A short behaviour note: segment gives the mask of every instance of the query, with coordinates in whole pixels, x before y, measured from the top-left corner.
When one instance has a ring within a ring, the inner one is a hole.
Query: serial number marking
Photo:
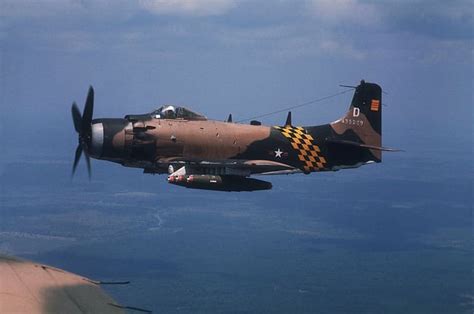
[[[364,122],[363,120],[355,119],[344,118],[341,122],[344,124],[359,126],[363,126]]]

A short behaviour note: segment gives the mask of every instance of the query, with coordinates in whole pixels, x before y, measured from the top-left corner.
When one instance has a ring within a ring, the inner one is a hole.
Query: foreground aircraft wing
[[[124,313],[121,307],[94,282],[84,277],[55,268],[7,256],[0,254],[0,313]]]

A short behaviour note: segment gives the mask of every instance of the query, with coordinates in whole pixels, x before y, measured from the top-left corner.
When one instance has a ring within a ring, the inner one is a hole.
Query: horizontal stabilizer
[[[329,143],[344,145],[354,146],[371,149],[381,151],[396,152],[400,152],[404,150],[377,146],[364,144],[362,143],[352,141],[335,139],[327,139],[326,142]]]

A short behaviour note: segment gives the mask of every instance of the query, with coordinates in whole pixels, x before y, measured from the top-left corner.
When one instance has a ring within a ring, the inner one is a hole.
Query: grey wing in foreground
[[[0,254],[0,313],[121,313],[125,312],[120,308],[113,305],[117,303],[96,284],[84,277],[55,268],[7,256]]]

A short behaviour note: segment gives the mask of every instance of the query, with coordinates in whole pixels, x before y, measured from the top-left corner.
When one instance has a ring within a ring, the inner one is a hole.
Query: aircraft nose
[[[92,131],[91,138],[91,143],[89,151],[89,155],[92,157],[96,158],[100,158],[102,154],[102,152],[104,141],[104,124],[100,122],[98,123],[93,123],[91,127]]]
[[[94,158],[118,161],[126,157],[126,134],[125,129],[129,126],[130,122],[124,119],[98,119],[93,121],[92,126],[91,148],[89,154]]]

